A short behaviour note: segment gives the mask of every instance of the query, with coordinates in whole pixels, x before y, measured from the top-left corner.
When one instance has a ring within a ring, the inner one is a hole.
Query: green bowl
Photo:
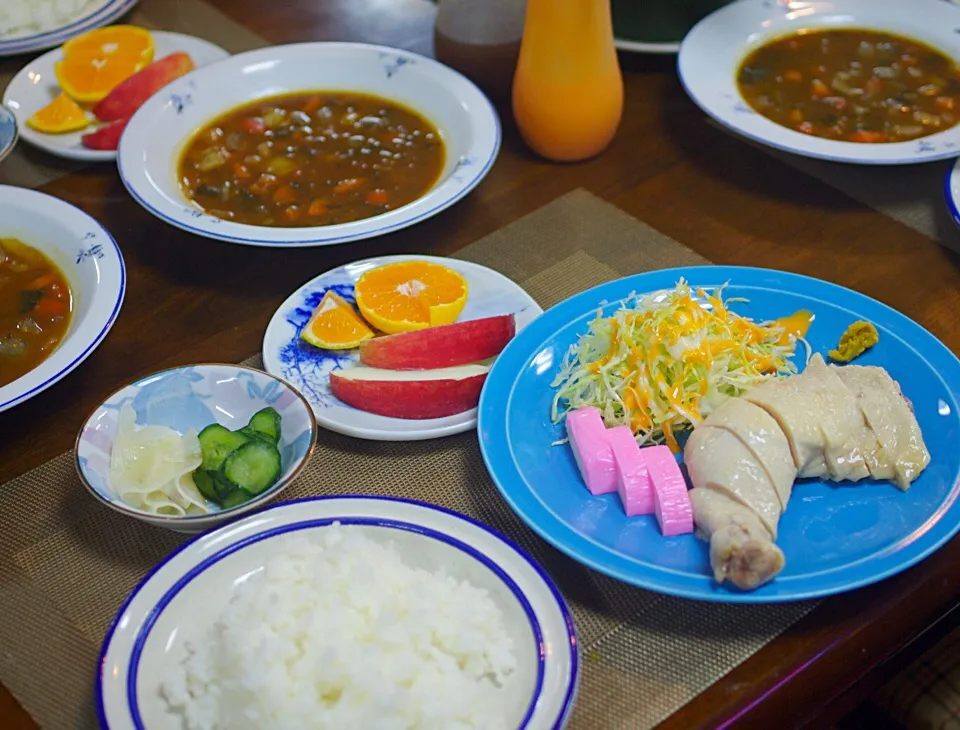
[[[621,50],[650,53],[676,53],[683,38],[694,25],[711,12],[725,5],[729,4],[730,0],[612,0],[613,21],[617,47]]]

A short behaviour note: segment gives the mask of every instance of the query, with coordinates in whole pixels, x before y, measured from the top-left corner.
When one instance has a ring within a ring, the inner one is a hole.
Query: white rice
[[[19,37],[52,31],[90,14],[106,4],[107,0],[0,0],[0,39],[7,40]]]
[[[314,538],[292,537],[285,551],[239,587],[219,620],[196,640],[187,641],[188,656],[164,675],[160,692],[181,727],[191,730],[324,730],[461,730],[509,728],[504,714],[503,685],[517,665],[502,613],[486,591],[439,572],[432,573],[405,565],[395,545],[373,542],[359,527],[335,525],[316,531]],[[205,607],[195,606],[200,617]]]

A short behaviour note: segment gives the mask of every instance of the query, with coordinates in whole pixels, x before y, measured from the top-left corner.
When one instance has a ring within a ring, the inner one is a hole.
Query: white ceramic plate
[[[63,25],[39,33],[31,32],[27,34],[17,33],[6,35],[0,35],[0,57],[32,52],[55,47],[78,35],[113,22],[134,8],[140,0],[89,0],[73,18]]]
[[[948,209],[952,218],[957,225],[960,226],[960,159],[946,173],[944,181],[944,194]]]
[[[22,377],[0,388],[0,412],[26,400],[54,384],[83,362],[107,335],[119,312],[125,292],[125,267],[120,250],[110,234],[95,220],[80,210],[57,198],[31,190],[10,186],[0,186],[0,238],[14,237],[41,251],[59,267],[68,280],[73,296],[73,313],[69,329],[61,344],[46,360]]]
[[[486,589],[503,614],[519,666],[504,690],[504,707],[519,730],[553,730],[565,726],[576,697],[579,664],[576,633],[571,616],[553,582],[521,549],[477,522],[440,508],[398,499],[362,497],[328,497],[281,504],[196,539],[166,558],[132,593],[118,613],[106,637],[98,664],[97,701],[100,726],[106,730],[137,730],[170,726],[158,688],[165,669],[182,660],[186,643],[226,607],[235,588],[282,550],[293,533],[310,535],[336,521],[360,525],[372,540],[393,542],[407,565],[434,571],[442,567],[453,577]]]
[[[15,116],[4,106],[0,105],[0,162],[10,154],[16,145],[19,136],[18,127]]]
[[[407,260],[425,260],[450,267],[466,277],[469,289],[467,302],[458,322],[511,313],[515,314],[518,332],[542,312],[540,306],[518,285],[500,273],[476,264],[452,258],[403,255],[367,259],[331,270],[308,282],[290,296],[275,313],[266,330],[263,346],[263,362],[266,371],[289,382],[311,402],[319,426],[347,435],[374,440],[408,441],[430,439],[468,431],[476,426],[476,409],[444,418],[421,420],[398,419],[360,411],[337,400],[329,391],[329,373],[336,369],[351,367],[358,363],[357,351],[322,351],[301,341],[300,332],[326,291],[331,289],[352,303],[354,284],[365,271],[384,264]]]
[[[119,160],[121,178],[135,199],[161,220],[201,236],[242,244],[279,247],[329,245],[370,238],[403,228],[439,213],[462,198],[482,180],[496,159],[500,144],[500,124],[494,107],[474,84],[450,68],[414,53],[379,46],[345,43],[308,43],[272,47],[241,54],[197,71],[177,81],[147,102],[132,119],[121,140]],[[446,163],[438,182],[425,195],[410,204],[365,220],[319,227],[283,228],[239,224],[207,215],[186,198],[180,189],[177,170],[183,149],[196,131],[220,114],[258,99],[287,93],[335,90],[361,92],[393,100],[422,113],[439,131],[446,146]]]
[[[116,159],[118,152],[91,150],[82,146],[81,137],[94,130],[94,125],[82,131],[60,135],[46,134],[34,130],[27,126],[26,121],[31,115],[51,102],[61,92],[54,73],[55,63],[62,59],[62,50],[57,48],[28,63],[12,80],[4,93],[3,103],[11,109],[17,118],[21,139],[49,153],[65,158],[91,162],[96,161],[108,161]],[[177,33],[153,31],[156,47],[155,60],[179,51],[188,53],[198,67],[226,58],[230,55],[220,47],[201,39]]]
[[[960,8],[941,0],[882,0],[739,0],[714,12],[695,26],[682,42],[678,62],[681,80],[692,99],[717,122],[746,137],[778,149],[810,157],[859,164],[913,164],[954,157],[960,154],[960,125],[930,136],[908,142],[873,144],[855,143],[817,138],[781,126],[753,111],[742,98],[738,90],[735,77],[740,64],[747,55],[772,39],[806,29],[845,28],[877,30],[914,38],[939,50],[951,58],[960,59]]]

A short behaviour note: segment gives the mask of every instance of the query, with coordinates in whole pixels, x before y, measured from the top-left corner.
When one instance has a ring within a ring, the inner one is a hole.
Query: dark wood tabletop
[[[258,249],[203,240],[158,222],[127,195],[112,165],[92,167],[49,184],[43,189],[88,211],[110,230],[123,250],[130,280],[125,302],[112,333],[82,366],[60,383],[0,417],[0,484],[70,449],[83,419],[109,392],[145,374],[171,365],[202,361],[239,361],[258,351],[267,322],[284,298],[309,276],[348,261],[381,253],[414,252],[448,254],[578,187],[589,190],[719,264],[762,266],[810,275],[848,286],[889,304],[929,329],[954,352],[960,352],[960,258],[930,239],[712,127],[682,91],[671,57],[622,56],[626,90],[625,118],[611,147],[600,157],[582,164],[556,165],[536,159],[523,147],[506,106],[500,108],[506,134],[500,157],[486,180],[465,200],[431,220],[375,240],[342,246],[292,250]],[[960,600],[960,539],[956,539],[921,564],[883,583],[824,601],[817,609],[667,720],[663,728],[824,726],[861,700],[887,676],[904,650],[946,623]],[[220,10],[275,43],[311,40],[343,40],[382,43],[430,55],[435,7],[429,0],[211,0]],[[0,686],[0,726],[10,730],[37,726]]]

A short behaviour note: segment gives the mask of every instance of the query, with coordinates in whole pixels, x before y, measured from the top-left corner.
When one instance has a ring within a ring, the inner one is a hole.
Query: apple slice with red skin
[[[100,122],[112,122],[129,118],[152,96],[168,84],[193,70],[195,66],[191,57],[183,52],[175,52],[152,63],[126,79],[117,86],[93,108],[94,115]]]
[[[486,360],[499,354],[516,333],[516,322],[513,313],[375,338],[360,344],[360,363],[370,367],[397,370],[421,370],[459,366]]]
[[[358,367],[332,371],[329,384],[333,395],[343,402],[360,410],[384,416],[412,420],[439,418],[458,414],[477,407],[481,391],[489,370],[487,365],[474,364],[455,367],[416,371]]]

